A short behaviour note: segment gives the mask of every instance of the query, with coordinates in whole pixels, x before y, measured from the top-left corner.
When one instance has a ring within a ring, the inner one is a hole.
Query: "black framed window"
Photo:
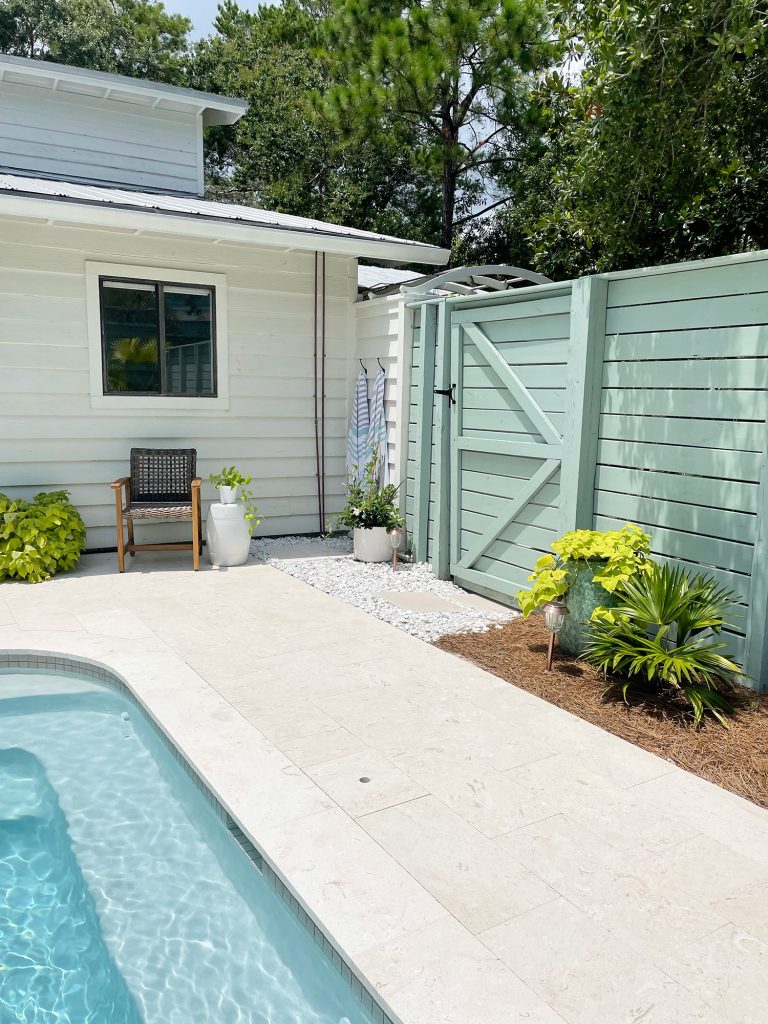
[[[212,397],[216,395],[215,327],[215,289],[211,287],[139,280],[100,278],[100,295],[103,383],[104,394]]]

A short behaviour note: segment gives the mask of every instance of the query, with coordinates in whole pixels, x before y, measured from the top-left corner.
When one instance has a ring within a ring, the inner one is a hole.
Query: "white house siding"
[[[89,548],[115,546],[114,499],[109,482],[127,473],[131,445],[197,447],[199,475],[204,478],[225,464],[236,464],[254,477],[254,489],[265,520],[259,532],[272,535],[318,530],[313,401],[313,254],[173,238],[166,235],[48,225],[0,218],[0,491],[26,498],[43,489],[68,488],[87,522]],[[126,412],[91,408],[86,313],[85,262],[93,260],[227,275],[230,409],[223,411],[174,411],[170,397],[167,410]],[[354,362],[354,300],[356,289],[356,260],[347,257],[327,256],[326,405],[326,489],[328,514],[335,514],[343,504],[348,384]],[[187,529],[183,526],[137,527],[145,538],[160,530],[165,539]],[[215,496],[207,481],[202,491],[206,504]]]
[[[200,193],[202,180],[202,129],[197,115],[191,112],[166,110],[97,97],[90,97],[42,87],[0,80],[0,165],[5,169],[74,180],[135,187],[151,191],[178,192],[195,195]]]
[[[356,359],[361,359],[368,372],[369,396],[372,392],[379,359],[386,372],[385,407],[388,437],[388,457],[391,482],[401,481],[401,458],[402,444],[400,434],[403,383],[401,358],[403,305],[401,296],[397,294],[359,302],[355,308],[357,346]],[[361,366],[357,361],[354,374],[355,379]]]

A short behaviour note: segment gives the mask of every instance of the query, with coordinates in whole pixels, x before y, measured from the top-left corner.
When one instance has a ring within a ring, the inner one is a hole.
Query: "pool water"
[[[107,688],[61,675],[21,672],[0,673],[0,1023],[9,1024],[370,1024],[352,989],[239,846],[196,784],[190,779],[134,703]]]

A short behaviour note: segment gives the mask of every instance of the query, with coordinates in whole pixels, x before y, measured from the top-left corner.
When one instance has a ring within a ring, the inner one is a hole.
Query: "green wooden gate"
[[[410,504],[416,556],[429,559],[440,576],[451,576],[473,590],[511,599],[526,582],[534,563],[563,530],[591,526],[593,480],[582,479],[582,468],[593,453],[600,375],[586,373],[589,365],[601,364],[602,330],[594,327],[605,320],[605,285],[599,278],[543,287],[488,302],[488,296],[453,308],[448,300],[421,306],[415,356]]]

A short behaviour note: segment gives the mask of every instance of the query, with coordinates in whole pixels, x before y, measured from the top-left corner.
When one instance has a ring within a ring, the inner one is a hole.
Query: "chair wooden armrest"
[[[117,490],[124,486],[128,484],[130,480],[130,476],[125,476],[113,482],[111,485],[112,488]]]
[[[191,486],[193,490],[197,489],[199,490],[201,486],[202,482],[202,478],[194,478],[191,482]]]

